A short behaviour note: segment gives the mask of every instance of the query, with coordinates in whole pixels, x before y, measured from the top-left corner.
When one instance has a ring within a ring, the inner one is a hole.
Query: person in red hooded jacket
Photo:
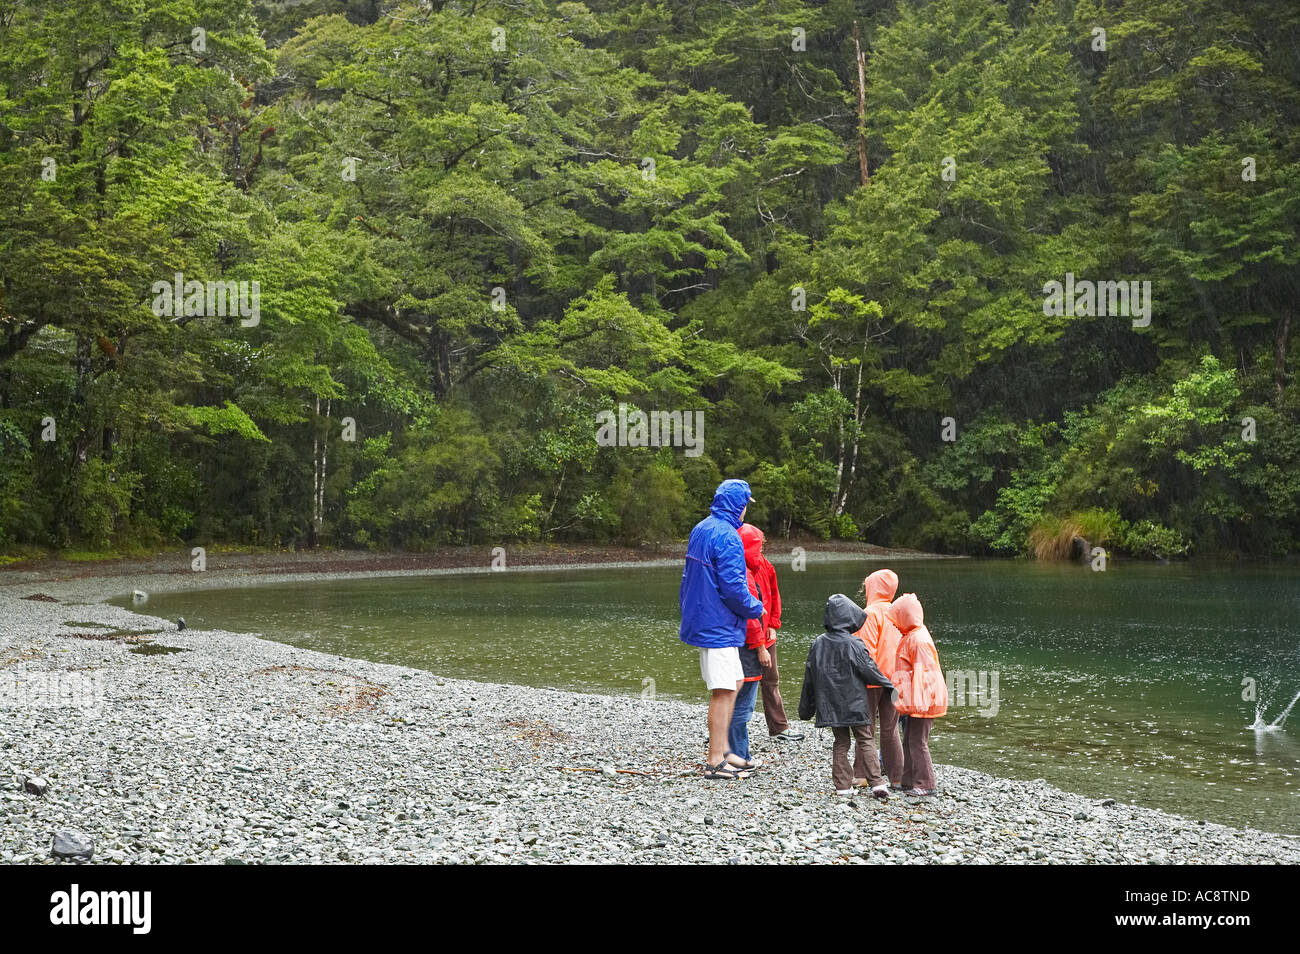
[[[765,536],[757,526],[743,523],[739,531],[744,545],[747,568],[762,594],[766,615],[765,621],[749,620],[746,646],[757,648],[761,645],[764,651],[757,654],[762,668],[760,687],[764,714],[770,736],[785,741],[796,741],[804,739],[804,734],[790,728],[779,686],[779,672],[777,660],[777,632],[781,627],[781,602],[775,566],[764,556]]]
[[[760,765],[750,757],[748,723],[753,713],[759,686],[763,678],[766,665],[770,659],[767,638],[768,605],[765,591],[760,583],[759,568],[756,562],[758,551],[755,543],[757,528],[743,523],[738,530],[744,549],[746,568],[746,584],[751,595],[765,606],[763,616],[747,620],[745,642],[738,650],[744,680],[737,693],[728,732],[729,755],[733,754],[743,760],[742,769],[753,771]]]

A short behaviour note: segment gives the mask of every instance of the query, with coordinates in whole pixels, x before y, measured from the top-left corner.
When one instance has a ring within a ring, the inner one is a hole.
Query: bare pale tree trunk
[[[846,451],[846,444],[843,424],[839,428],[839,432],[835,488],[830,503],[833,511],[837,516],[839,512],[835,507],[840,495],[842,486]],[[832,381],[834,389],[837,393],[842,394],[842,371],[837,368],[832,371]]]
[[[836,516],[841,516],[846,508],[848,494],[852,486],[855,476],[860,443],[861,405],[863,362],[859,362],[854,405],[854,432],[852,436],[852,445],[847,479],[841,484],[841,491],[836,509]]]
[[[854,36],[858,82],[858,151],[861,181],[862,186],[868,185],[869,178],[867,150],[864,131],[865,113],[865,58],[861,48],[859,24],[854,21]]]
[[[317,543],[319,530],[319,517],[318,506],[320,487],[320,478],[319,459],[321,439],[319,429],[320,407],[319,397],[317,395],[314,400],[313,428],[314,428],[312,461],[313,465],[313,482],[311,516],[311,535],[310,545],[314,547]]]
[[[328,441],[329,431],[326,430],[321,441],[319,473],[317,484],[316,513],[316,534],[318,541],[323,527],[324,500],[327,469]],[[332,401],[326,400],[325,417],[328,422],[330,416]]]
[[[553,499],[552,503],[548,511],[546,519],[546,525],[548,529],[551,527],[554,512],[567,475],[567,464],[562,470]]]
[[[836,475],[836,489],[832,500],[834,517],[842,516],[846,507],[848,494],[854,480],[859,449],[858,427],[861,415],[862,363],[859,363],[854,403],[854,428],[851,451],[847,448],[843,427],[840,432],[840,444]],[[854,20],[855,63],[857,70],[858,113],[858,154],[861,183],[863,187],[869,184],[869,168],[867,148],[865,138],[865,56],[862,50],[859,24]],[[845,480],[845,463],[846,453],[849,459],[848,476]],[[836,390],[841,391],[840,382],[837,378]]]

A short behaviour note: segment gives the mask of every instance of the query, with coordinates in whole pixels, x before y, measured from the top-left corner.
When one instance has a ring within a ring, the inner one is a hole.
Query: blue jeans
[[[748,724],[754,710],[760,682],[761,681],[744,682],[737,693],[728,735],[729,746],[732,752],[746,760],[750,759]]]

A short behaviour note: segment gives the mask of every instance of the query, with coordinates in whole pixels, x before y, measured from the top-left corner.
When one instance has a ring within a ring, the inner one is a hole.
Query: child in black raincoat
[[[855,759],[859,777],[877,778],[871,794],[882,800],[888,797],[887,787],[879,782],[879,766],[866,766],[865,753],[871,747],[868,729],[871,722],[867,690],[868,682],[892,693],[893,685],[879,670],[863,644],[854,634],[863,626],[867,614],[852,600],[841,593],[829,597],[824,614],[824,633],[813,641],[808,654],[798,714],[803,721],[815,718],[815,726],[832,728],[834,735],[832,778],[837,795],[851,795],[856,766],[849,764],[848,753],[851,739],[855,744]]]

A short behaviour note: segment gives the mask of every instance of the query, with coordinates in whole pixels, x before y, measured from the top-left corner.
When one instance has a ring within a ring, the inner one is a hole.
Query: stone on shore
[[[75,831],[62,831],[55,834],[53,838],[51,853],[54,858],[88,860],[94,855],[94,843],[92,839],[83,833]]]

